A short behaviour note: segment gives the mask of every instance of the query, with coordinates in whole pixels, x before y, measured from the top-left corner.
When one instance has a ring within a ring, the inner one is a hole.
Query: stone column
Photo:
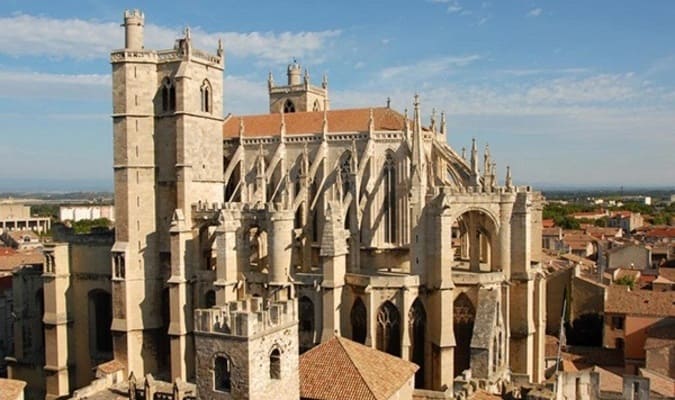
[[[269,244],[268,247],[268,256],[270,259],[270,270],[269,280],[270,284],[281,285],[288,283],[288,275],[291,271],[293,236],[293,226],[294,216],[292,211],[285,209],[271,212],[271,230],[268,237]]]
[[[188,300],[187,261],[194,259],[192,252],[194,246],[189,246],[188,242],[193,238],[192,232],[184,218],[181,210],[176,210],[170,231],[171,237],[171,276],[168,281],[170,298],[170,323],[168,332],[170,336],[171,358],[171,375],[172,379],[180,378],[184,380],[193,375],[188,369],[193,363],[187,361],[194,359],[193,349],[189,349],[188,337],[192,329],[192,322],[185,311]]]
[[[237,300],[236,285],[239,278],[239,249],[237,237],[237,233],[241,226],[239,219],[230,212],[223,210],[219,218],[220,224],[216,230],[216,246],[217,250],[216,269],[216,280],[214,283],[216,290],[216,304],[222,305],[228,302]]]
[[[48,246],[45,250],[46,268],[43,274],[44,286],[44,314],[43,318],[45,329],[45,357],[46,399],[50,400],[60,398],[70,393],[68,361],[69,355],[68,342],[67,293],[70,284],[69,263],[69,251],[68,244],[61,243]]]

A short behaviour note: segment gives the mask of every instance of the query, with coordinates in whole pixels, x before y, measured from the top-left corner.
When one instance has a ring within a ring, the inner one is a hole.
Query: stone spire
[[[479,188],[480,186],[480,179],[478,167],[478,154],[476,142],[475,138],[472,139],[471,158],[470,162],[471,166],[471,179],[470,183],[472,187]]]
[[[436,133],[436,109],[432,107],[432,111],[430,119],[430,130],[435,133]]]
[[[419,96],[416,94],[414,98],[414,107],[413,130],[413,147],[412,152],[413,174],[417,173],[419,175],[415,177],[421,181],[425,179],[426,174],[424,173],[425,169],[425,162],[423,142],[423,135],[421,123],[420,107]]]
[[[466,160],[466,148],[464,147],[462,147],[461,152],[461,158],[465,160]]]
[[[369,111],[369,133],[372,137],[372,133],[374,132],[374,113],[372,108],[370,108]]]
[[[508,191],[512,190],[513,186],[512,183],[512,179],[510,166],[507,166],[506,168],[506,172],[505,185]]]
[[[471,168],[472,174],[478,175],[478,156],[476,143],[476,139],[474,137],[472,140],[471,154],[471,158],[470,160],[471,164]]]
[[[416,94],[414,98],[414,113],[412,139],[412,158],[411,162],[412,170],[412,200],[415,204],[415,208],[414,212],[417,218],[419,218],[426,199],[427,185],[426,160],[424,149],[423,136],[423,132],[421,124],[420,107],[419,96]]]
[[[240,118],[239,129],[239,133],[240,139],[243,138],[245,131],[244,121],[243,118]]]
[[[446,118],[445,112],[441,112],[441,118],[440,135],[444,137],[445,138],[446,133],[447,133]]]
[[[488,177],[490,174],[491,159],[490,158],[489,144],[486,144],[484,155],[484,159],[483,172],[484,177]]]
[[[272,72],[270,71],[268,75],[268,89],[272,89],[274,86],[274,80]]]
[[[305,87],[309,87],[310,77],[309,73],[308,68],[305,68],[304,73],[304,81]]]
[[[322,87],[323,89],[327,89],[328,85],[328,78],[326,73],[323,74]]]
[[[219,37],[218,42],[217,52],[216,52],[219,57],[221,57],[224,55],[224,51],[222,39],[220,38]]]

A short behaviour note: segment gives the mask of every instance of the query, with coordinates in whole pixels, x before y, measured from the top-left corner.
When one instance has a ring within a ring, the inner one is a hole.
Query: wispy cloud
[[[430,0],[431,3],[441,4],[446,5],[446,9],[448,13],[457,13],[463,10],[463,7],[460,5],[458,0]]]
[[[121,47],[123,43],[123,32],[118,23],[93,20],[71,19],[62,19],[24,14],[16,14],[11,16],[0,18],[0,53],[12,56],[44,56],[58,58],[91,59],[107,57],[111,49]],[[273,62],[288,61],[292,56],[310,59],[315,56],[332,40],[342,33],[338,30],[291,32],[207,32],[200,28],[195,28],[192,32],[197,47],[207,50],[216,48],[218,38],[222,38],[227,52],[242,58],[250,57]],[[145,47],[159,49],[173,47],[171,39],[181,36],[180,29],[146,24],[145,29]]]
[[[422,60],[413,64],[403,65],[385,68],[379,72],[380,78],[387,79],[397,78],[405,75],[414,74],[419,77],[428,78],[432,77],[440,73],[449,71],[454,68],[466,66],[482,58],[480,55],[475,54],[471,55],[459,56],[448,56]]]
[[[526,15],[528,17],[537,17],[541,15],[543,11],[543,9],[538,7],[536,8],[530,9]]]
[[[13,98],[42,98],[75,99],[106,99],[110,97],[111,80],[110,75],[102,74],[57,74],[14,71],[0,71],[0,97]]]

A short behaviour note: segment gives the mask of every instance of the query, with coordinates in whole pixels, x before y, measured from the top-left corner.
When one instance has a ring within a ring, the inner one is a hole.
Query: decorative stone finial
[[[322,87],[325,89],[327,89],[328,85],[328,78],[326,73],[324,73],[323,76],[322,83]]]
[[[218,40],[217,55],[220,57],[222,57],[224,53],[223,42],[222,43],[222,38],[219,38]]]
[[[440,134],[442,135],[446,135],[447,131],[446,120],[445,112],[441,112],[441,121]]]
[[[239,129],[239,136],[242,137],[244,136],[245,130],[244,122],[243,118],[240,118]]]
[[[388,108],[389,109],[391,105],[391,98],[389,97],[387,97],[386,102],[386,108]]]
[[[509,190],[512,189],[512,179],[510,166],[507,166],[506,168],[506,172],[505,185]]]
[[[274,80],[272,72],[270,71],[268,75],[268,88],[271,89],[274,87]]]

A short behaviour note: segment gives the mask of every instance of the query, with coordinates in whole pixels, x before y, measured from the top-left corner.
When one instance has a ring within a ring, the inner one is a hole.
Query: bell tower
[[[269,98],[270,104],[270,113],[289,113],[300,112],[323,111],[329,109],[328,94],[328,84],[327,77],[325,74],[320,87],[310,84],[310,77],[308,69],[305,69],[303,74],[301,65],[295,60],[287,66],[287,85],[276,86],[271,72],[268,79]]]

